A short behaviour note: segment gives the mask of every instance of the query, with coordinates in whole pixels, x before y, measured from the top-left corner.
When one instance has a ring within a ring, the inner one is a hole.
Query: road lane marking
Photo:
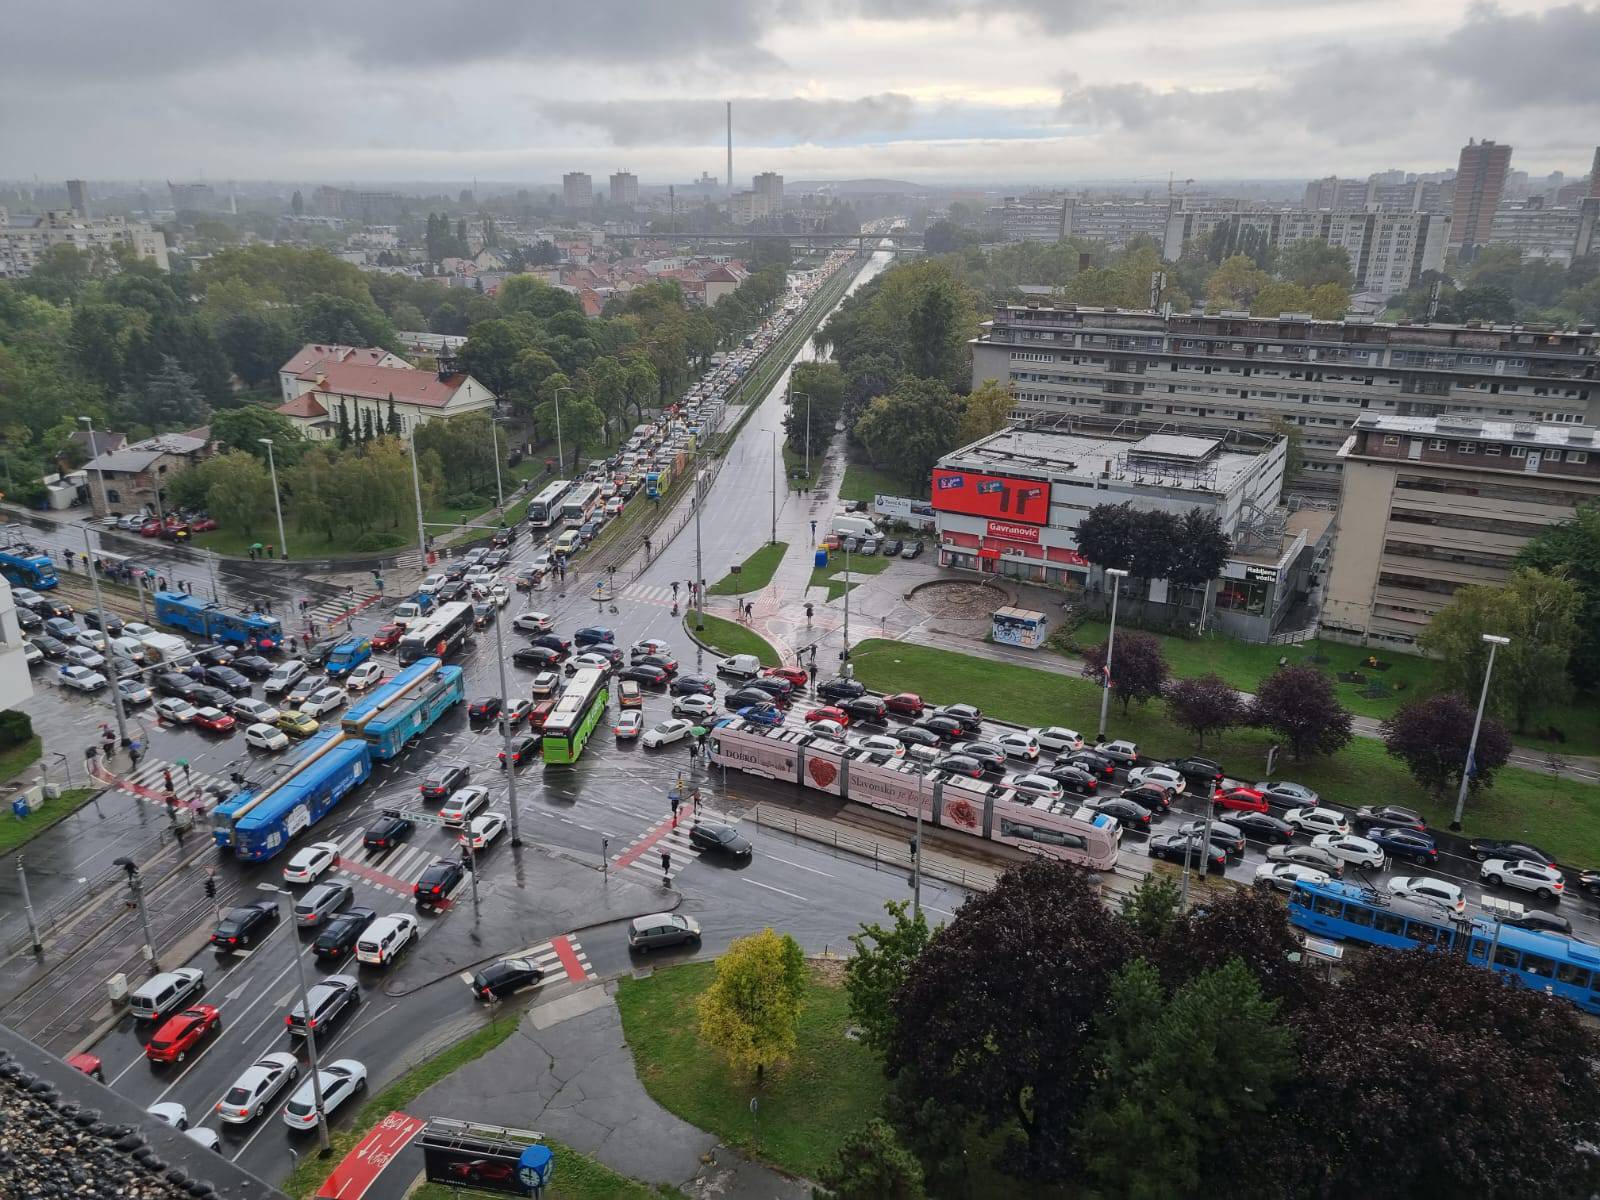
[[[764,858],[775,861],[830,878],[836,878],[836,876],[822,870],[802,864],[769,853],[764,854]]]
[[[745,878],[746,882],[758,887],[771,891],[776,892],[803,902],[810,903],[809,898],[797,894],[753,879]]]

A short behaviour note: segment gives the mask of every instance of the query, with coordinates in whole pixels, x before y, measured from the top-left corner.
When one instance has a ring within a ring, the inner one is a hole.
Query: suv
[[[310,988],[302,1001],[297,1002],[285,1018],[285,1024],[291,1036],[305,1037],[308,1029],[323,1033],[330,1024],[360,1002],[360,993],[356,979],[350,976],[332,975],[324,978]]]
[[[658,913],[635,918],[629,926],[628,939],[630,949],[642,952],[684,944],[699,945],[701,940],[701,928],[693,918],[675,913]]]
[[[395,913],[383,916],[374,921],[363,930],[356,941],[356,956],[359,962],[377,965],[386,965],[392,962],[414,937],[418,927],[417,919],[409,914]]]
[[[816,691],[818,697],[829,702],[851,699],[865,695],[866,686],[855,679],[839,677],[817,684]]]
[[[426,799],[445,799],[465,784],[470,776],[469,768],[459,763],[432,768],[426,775],[420,786],[420,794]]]

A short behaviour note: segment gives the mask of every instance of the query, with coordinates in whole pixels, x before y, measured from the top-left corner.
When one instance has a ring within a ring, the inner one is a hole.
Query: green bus
[[[546,764],[570,764],[577,761],[594,729],[605,715],[608,699],[607,673],[597,668],[586,668],[576,671],[564,688],[543,729],[542,752]]]

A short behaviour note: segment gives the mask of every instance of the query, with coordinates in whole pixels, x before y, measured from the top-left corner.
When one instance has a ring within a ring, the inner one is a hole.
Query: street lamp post
[[[81,416],[77,419],[86,425],[89,435],[89,450],[91,459],[96,459],[100,457],[94,435],[93,418],[88,416]],[[107,497],[104,477],[102,468],[96,466],[96,474],[99,480],[101,505],[105,513],[109,514],[109,502]]]
[[[421,556],[420,566],[425,573],[427,565],[427,545],[420,488],[420,478],[415,441],[415,427],[413,427],[412,435],[408,442],[411,460],[419,542],[419,552]]]
[[[270,477],[273,491],[277,527],[279,532],[279,550],[282,560],[288,559],[286,538],[281,507],[281,500],[275,470],[274,441],[270,438],[259,438],[258,441],[266,447],[268,456]]]
[[[695,606],[696,614],[695,628],[702,631],[704,627],[704,591],[694,582],[703,578],[701,526],[701,514],[704,498],[703,477],[699,454],[699,445],[697,439],[696,454],[692,469],[695,473],[694,486],[694,494],[692,501],[695,523],[695,581],[691,581],[691,598]]]
[[[776,544],[776,527],[778,476],[779,450],[776,431],[772,431],[770,435],[772,442],[773,464],[771,513],[771,531],[770,544]]]
[[[114,860],[114,865],[120,867],[125,871],[130,890],[135,900],[145,940],[144,947],[145,956],[154,971],[159,971],[159,963],[144,898],[142,882],[137,864],[129,857],[120,857]]]
[[[1103,740],[1106,730],[1112,675],[1112,657],[1114,646],[1117,607],[1121,580],[1129,574],[1128,570],[1116,568],[1107,568],[1104,573],[1113,579],[1113,596],[1102,686],[1102,698],[1099,717],[1098,734]]]
[[[1475,750],[1488,693],[1496,652],[1499,647],[1510,643],[1510,638],[1486,633],[1480,635],[1483,642],[1489,644],[1490,649],[1478,706],[1476,712],[1453,817],[1449,827],[1453,831],[1460,831],[1465,803],[1474,769]]]
[[[490,417],[497,499],[497,511],[504,509],[504,499],[502,485],[500,461],[500,454],[498,446],[498,416],[492,412]]]
[[[510,721],[501,720],[508,784],[508,799],[512,847],[520,847],[523,843],[520,832],[516,786],[516,765],[512,760]],[[494,621],[496,644],[496,659],[502,703],[509,701],[509,694],[505,668],[505,659],[501,626],[501,611],[497,606]]]
[[[575,389],[569,387],[558,387],[555,391],[553,400],[555,412],[558,449],[557,462],[557,472],[558,478],[565,469],[561,427],[560,398],[562,392],[570,392]]]
[[[305,1034],[317,1122],[319,1153],[325,1157],[332,1153],[327,1129],[324,1101],[320,1080],[315,1030],[312,1021],[304,962],[299,945],[295,943],[293,956],[296,964],[302,1011],[306,1018]],[[292,922],[292,894],[281,888],[271,885],[262,885],[262,889],[275,893],[280,899],[280,906],[286,910],[281,918],[286,925]]]
[[[841,674],[847,678],[852,677],[852,669],[849,659],[850,638],[849,629],[850,614],[851,570],[851,552],[848,538],[844,542],[846,573],[844,597],[843,648],[841,654]]]
[[[101,621],[102,630],[107,623],[104,618],[107,611],[105,607],[99,579],[99,574],[94,565],[88,527],[82,527],[85,549],[85,566],[88,571]],[[127,747],[130,743],[126,722],[125,712],[119,685],[121,681],[120,676],[111,680],[110,688],[119,738],[122,746]],[[106,657],[108,669],[113,676],[117,675],[115,668],[111,666],[112,656],[108,644]]]

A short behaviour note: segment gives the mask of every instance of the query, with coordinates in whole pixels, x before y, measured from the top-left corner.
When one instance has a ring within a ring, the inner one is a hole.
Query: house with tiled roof
[[[714,306],[721,297],[732,294],[749,276],[740,264],[730,262],[719,265],[703,274],[703,299],[707,306]]]
[[[285,402],[292,400],[301,390],[296,384],[300,376],[325,362],[344,363],[359,363],[372,366],[399,368],[409,368],[410,364],[404,359],[381,347],[360,347],[332,344],[308,343],[279,368],[280,390]]]
[[[104,451],[85,463],[83,469],[89,482],[90,499],[96,516],[160,511],[161,499],[171,478],[211,456],[214,450],[209,428],[204,426],[181,433],[165,433]]]
[[[367,428],[379,433],[389,431],[391,411],[401,436],[408,436],[421,424],[477,411],[493,411],[496,397],[485,385],[463,372],[434,372],[349,362],[324,362],[296,376],[296,395],[275,410],[295,424],[309,440],[328,440],[337,437],[341,422],[357,437]]]

